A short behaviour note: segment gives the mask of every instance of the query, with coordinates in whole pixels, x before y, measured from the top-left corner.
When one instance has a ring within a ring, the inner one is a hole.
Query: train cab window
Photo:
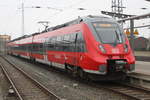
[[[97,34],[99,39],[101,40],[99,41],[105,44],[116,44],[117,42],[117,44],[125,42],[124,41],[125,37],[123,35],[123,31],[120,30],[122,30],[118,24],[117,23],[103,22],[94,22],[93,25],[95,30]]]

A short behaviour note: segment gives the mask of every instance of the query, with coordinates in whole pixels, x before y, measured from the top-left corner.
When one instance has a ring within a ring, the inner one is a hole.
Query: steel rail
[[[47,94],[50,95],[51,99],[52,100],[60,100],[63,99],[59,97],[49,90],[43,85],[35,79],[31,77],[31,76],[21,69],[17,67],[18,66],[8,60],[6,57],[3,57],[3,59],[4,59],[16,69],[19,71],[29,79],[33,82],[41,89]]]
[[[113,92],[116,93],[117,93],[130,98],[136,100],[150,100],[150,90],[146,88],[134,86],[128,84],[118,83],[114,82],[116,83],[112,83],[113,85],[114,86],[110,86],[110,82],[108,85],[104,85],[92,83],[89,84],[91,85],[98,88],[102,88]],[[143,94],[139,94],[139,92],[141,93]],[[145,97],[146,96],[148,97]]]
[[[147,98],[144,99],[144,98],[140,98],[140,95],[138,95],[136,92],[138,91],[134,92],[131,93],[132,90],[134,89],[127,89],[127,88],[117,88],[117,87],[116,88],[115,87],[112,87],[112,88],[108,88],[110,90],[114,92],[121,94],[121,95],[124,95],[135,100],[147,100]],[[129,92],[127,93],[127,91]],[[132,93],[134,93],[134,95]],[[135,89],[135,88],[134,88]],[[140,91],[141,91],[141,90]],[[145,93],[146,93],[146,92]],[[131,94],[130,93],[131,93]],[[138,95],[138,96],[137,95]],[[149,98],[148,98],[149,99]]]
[[[150,89],[144,88],[145,87],[136,86],[124,83],[119,83],[121,82],[117,83],[115,83],[123,87],[120,88],[120,90],[123,89],[124,90],[125,88],[125,91],[124,91],[119,91],[119,87],[118,90],[114,90],[117,92],[121,92],[120,93],[127,96],[132,98],[136,100],[150,100]],[[131,91],[134,93],[131,93],[125,92],[127,91]],[[141,92],[141,94],[138,93]],[[148,97],[145,97],[146,96]]]

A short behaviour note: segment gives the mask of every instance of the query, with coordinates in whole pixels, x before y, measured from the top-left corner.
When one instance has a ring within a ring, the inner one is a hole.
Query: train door
[[[77,50],[78,52],[77,47],[77,42],[76,44],[78,35],[77,33],[73,33],[71,34],[66,34],[63,39],[64,43],[63,41],[63,51],[65,51],[64,56],[65,63],[67,63],[71,65],[76,66],[78,65],[78,58],[77,60],[78,56]]]
[[[45,42],[44,45],[44,50],[45,48],[44,52],[45,50],[44,59],[47,63],[47,64],[52,65],[52,59],[51,59],[53,55],[52,54],[50,51],[54,49],[54,40],[53,42],[54,38],[50,37],[52,38],[48,37]]]
[[[78,53],[78,46],[77,42],[78,38],[78,33],[74,34],[74,42],[72,48],[73,46],[73,51],[74,53],[73,58],[73,62],[75,66],[78,66],[78,58],[79,54]]]
[[[48,45],[46,44],[48,44],[48,40],[50,39],[46,38],[44,40],[46,41],[43,41],[43,52],[44,60],[46,64],[50,64],[50,62],[48,60],[48,51],[47,53],[48,49]]]
[[[82,68],[81,63],[81,59],[83,55],[84,49],[84,41],[82,40],[84,40],[81,32],[79,32],[75,34],[75,39],[73,47],[74,49],[74,53],[72,57],[73,57],[73,61],[74,67],[72,67],[72,75],[75,77],[79,76],[77,75],[82,76],[84,75],[80,75],[79,74],[80,71],[78,70],[83,69]],[[82,70],[81,70],[82,74],[83,74]]]
[[[78,68],[81,69],[78,67],[82,67],[80,66],[81,60],[81,58],[83,54],[82,52],[84,52],[84,40],[81,32],[76,32],[78,33],[74,33],[67,35],[70,37],[67,39],[63,39],[68,41],[67,43],[67,47],[65,47],[64,51],[69,51],[67,55],[66,55],[68,59],[64,62],[71,64],[71,65],[72,66],[68,65],[65,66],[67,71],[70,73],[72,73],[72,75],[76,77],[77,75],[78,77]]]
[[[83,62],[81,62],[84,56],[84,53],[86,50],[84,38],[82,32],[78,32],[77,34],[76,41],[76,48],[77,62],[78,66],[82,67],[81,64]]]
[[[78,34],[77,33],[73,33],[68,35],[69,36],[67,46],[68,44],[66,52],[67,51],[69,51],[69,54],[68,55],[70,64],[74,65],[75,66],[79,65],[78,64],[78,54],[77,50],[78,52],[77,43]]]
[[[31,44],[28,45],[29,58],[32,60],[33,59],[33,55],[34,43],[33,45],[34,36],[32,36]]]

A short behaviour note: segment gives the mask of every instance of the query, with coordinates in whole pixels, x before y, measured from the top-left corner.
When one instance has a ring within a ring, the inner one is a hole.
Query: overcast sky
[[[25,25],[25,34],[29,34],[37,32],[45,28],[40,24],[37,23],[40,21],[48,21],[51,23],[48,25],[52,26],[60,24],[71,20],[77,18],[77,16],[85,16],[90,14],[93,15],[101,15],[100,11],[104,10],[105,11],[111,11],[111,0],[23,0],[25,8],[24,7],[25,13],[24,11]],[[0,13],[1,11],[0,18],[0,34],[5,34],[12,35],[12,39],[18,37],[22,35],[21,30],[21,13],[22,15],[21,8],[21,4],[22,0],[0,0]],[[123,0],[124,5],[126,8],[124,9],[124,13],[128,14],[137,15],[148,13],[150,13],[150,2],[146,2],[145,0]],[[142,36],[149,37],[150,35],[150,28],[149,30],[145,28],[140,30],[139,29],[141,37]],[[150,24],[150,20],[148,18],[147,20],[137,21],[136,22],[137,25],[141,25]],[[46,7],[50,7],[58,9],[62,9],[62,11],[57,10],[53,9],[49,9]],[[44,8],[31,8],[35,6],[40,6]],[[76,8],[84,8],[87,10],[79,10]],[[142,10],[143,7],[148,9]]]

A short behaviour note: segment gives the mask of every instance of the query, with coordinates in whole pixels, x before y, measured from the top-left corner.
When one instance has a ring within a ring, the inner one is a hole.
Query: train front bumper
[[[112,60],[111,64],[109,61],[105,64],[99,64],[101,65],[97,66],[97,70],[88,69],[84,69],[85,72],[89,73],[98,74],[105,75],[110,73],[121,72],[126,72],[127,70],[131,71],[134,70],[134,65],[131,64],[131,66],[130,64],[128,68],[125,66],[129,64],[125,61],[121,60]]]

